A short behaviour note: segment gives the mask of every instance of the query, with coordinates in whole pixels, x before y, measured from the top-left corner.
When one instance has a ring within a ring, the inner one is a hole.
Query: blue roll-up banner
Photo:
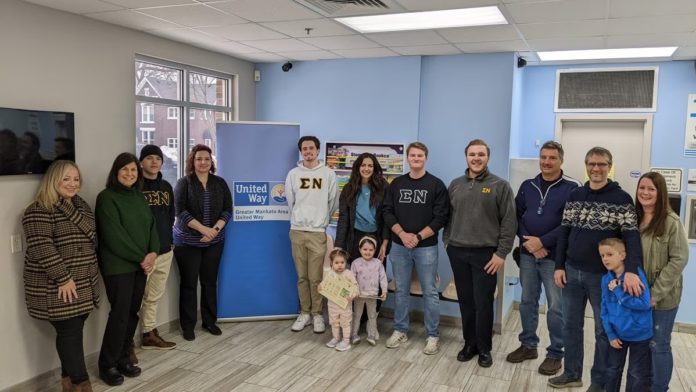
[[[253,122],[223,122],[217,124],[217,142],[216,161],[219,173],[227,182],[232,193],[234,206],[233,217],[226,226],[225,243],[220,266],[218,282],[218,316],[221,321],[290,318],[296,317],[299,311],[299,301],[297,291],[297,277],[292,257],[289,238],[290,216],[284,192],[284,181],[289,170],[296,166],[299,156],[297,146],[299,135],[299,124],[288,124]]]

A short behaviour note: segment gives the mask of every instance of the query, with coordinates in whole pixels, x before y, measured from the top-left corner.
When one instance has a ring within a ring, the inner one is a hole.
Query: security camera
[[[285,72],[288,72],[293,66],[291,62],[286,62],[286,63],[282,65],[281,69]]]
[[[527,60],[522,57],[518,57],[517,62],[517,66],[518,68],[522,68],[526,66],[527,64]]]

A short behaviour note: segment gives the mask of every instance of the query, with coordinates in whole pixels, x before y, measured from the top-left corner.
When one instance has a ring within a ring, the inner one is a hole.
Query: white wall
[[[92,206],[104,183],[113,158],[121,151],[134,151],[135,136],[134,58],[137,53],[239,75],[239,120],[255,120],[255,90],[252,63],[82,17],[14,0],[1,0],[0,5],[0,107],[64,111],[75,112],[77,164],[81,167],[84,183],[81,194]],[[0,390],[24,381],[59,366],[54,347],[54,331],[48,323],[30,318],[25,308],[22,277],[23,257],[21,253],[10,254],[10,234],[21,232],[20,218],[23,210],[32,199],[39,181],[38,176],[4,176],[0,181]],[[109,306],[106,296],[102,295],[101,307],[91,315],[85,328],[85,354],[98,352]],[[173,275],[160,308],[158,324],[178,319],[176,279]]]

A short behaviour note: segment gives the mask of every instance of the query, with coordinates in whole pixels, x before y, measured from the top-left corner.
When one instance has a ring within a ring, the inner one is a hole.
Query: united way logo
[[[285,187],[283,183],[279,183],[272,187],[271,192],[271,197],[275,202],[280,203],[286,203],[287,199],[285,195]]]

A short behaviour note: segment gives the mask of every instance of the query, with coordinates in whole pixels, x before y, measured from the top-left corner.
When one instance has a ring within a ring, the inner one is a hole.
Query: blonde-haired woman
[[[96,253],[96,229],[94,216],[88,204],[77,195],[81,185],[80,171],[73,161],[57,160],[49,167],[42,180],[34,201],[26,208],[22,221],[27,244],[24,273],[26,303],[30,315],[35,318],[49,321],[56,330],[56,348],[61,361],[62,391],[92,391],[85,363],[83,347],[83,326],[90,312],[95,308],[99,300],[98,285],[98,269]]]

